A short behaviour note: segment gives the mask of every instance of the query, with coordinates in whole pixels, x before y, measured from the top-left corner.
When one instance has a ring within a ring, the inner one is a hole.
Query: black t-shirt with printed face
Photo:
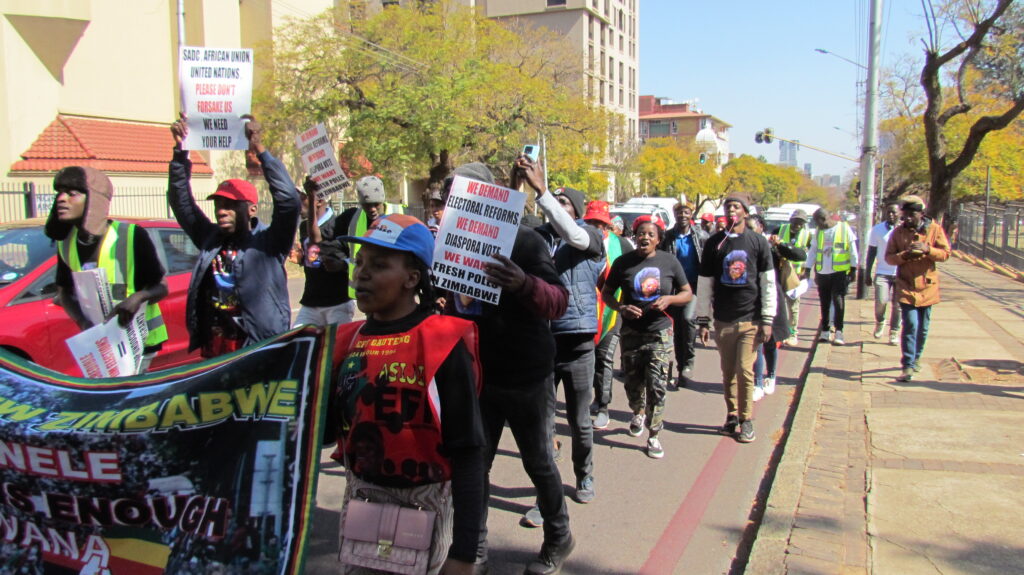
[[[712,295],[714,319],[729,323],[761,320],[761,301],[759,285],[759,273],[773,269],[770,246],[763,236],[746,229],[742,234],[727,235],[724,231],[714,235],[706,242],[699,275],[713,278],[714,284]]]
[[[648,332],[656,332],[671,327],[671,320],[667,313],[650,309],[650,305],[661,296],[668,296],[679,292],[688,282],[684,271],[676,256],[657,249],[652,257],[645,257],[636,250],[622,255],[613,262],[605,285],[610,286],[613,290],[621,288],[621,304],[626,305],[635,305],[645,311],[638,319],[628,319],[622,316],[623,325],[635,331]]]

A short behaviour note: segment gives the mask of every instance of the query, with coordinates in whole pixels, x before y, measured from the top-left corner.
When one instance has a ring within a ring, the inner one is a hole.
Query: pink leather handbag
[[[436,512],[392,503],[379,503],[353,498],[348,503],[342,535],[343,539],[339,559],[344,563],[404,575],[423,575],[428,569]]]

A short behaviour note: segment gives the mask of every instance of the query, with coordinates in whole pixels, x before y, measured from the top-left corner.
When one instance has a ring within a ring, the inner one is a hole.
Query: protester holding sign
[[[170,128],[176,142],[169,168],[168,202],[178,222],[200,251],[190,282],[186,312],[186,323],[190,336],[190,349],[201,348],[203,357],[216,357],[288,330],[290,323],[290,308],[283,264],[291,249],[298,224],[301,207],[298,193],[283,164],[261,145],[261,126],[250,116],[245,128],[250,152],[258,157],[273,199],[273,216],[269,226],[256,219],[258,196],[256,189],[248,180],[232,179],[222,182],[208,199],[214,201],[216,223],[212,222],[198,207],[190,189],[191,162],[183,144],[189,130],[183,114]]]
[[[548,322],[565,314],[569,294],[560,280],[543,239],[536,231],[519,224],[510,258],[496,253],[483,269],[489,281],[502,289],[498,305],[478,301],[469,301],[462,295],[448,294],[446,313],[473,320],[480,330],[480,356],[486,383],[481,393],[480,401],[487,439],[486,468],[489,474],[506,422],[514,436],[523,465],[537,492],[537,503],[543,519],[544,541],[538,556],[527,568],[528,573],[557,573],[575,546],[569,527],[569,517],[562,489],[562,480],[551,449],[555,401],[553,378],[555,344]],[[485,165],[475,162],[456,168],[444,185],[445,201],[457,176],[493,185],[494,177]],[[486,506],[477,562],[487,563]],[[489,495],[489,475],[486,487]]]
[[[341,423],[341,456],[348,471],[342,516],[342,560],[347,572],[354,565],[364,565],[349,550],[360,541],[353,500],[409,505],[437,513],[432,524],[425,526],[431,541],[427,573],[473,573],[484,506],[484,449],[486,443],[477,396],[481,385],[476,326],[471,321],[434,314],[430,272],[434,243],[429,229],[414,217],[400,214],[379,217],[362,236],[345,236],[345,240],[362,245],[355,259],[353,282],[358,308],[367,315],[367,320],[338,327],[334,355],[336,375],[333,379],[334,413]],[[359,511],[375,510],[364,506]]]
[[[306,219],[299,228],[300,242],[300,261],[305,277],[304,291],[299,303],[301,307],[294,322],[295,326],[306,324],[320,325],[351,323],[356,307],[346,288],[348,280],[348,245],[339,238],[341,229],[337,224],[338,218],[323,195],[318,193],[319,186],[309,177],[304,182],[305,193],[301,194],[307,204]]]
[[[167,339],[167,331],[157,302],[168,294],[165,273],[149,235],[142,227],[108,219],[109,207],[114,191],[112,182],[103,172],[90,167],[71,166],[59,170],[53,183],[56,196],[45,226],[45,235],[58,242],[59,256],[56,271],[57,294],[54,300],[84,330],[93,325],[83,313],[71,273],[91,269],[103,269],[109,285],[114,306],[112,315],[117,315],[121,326],[128,324],[140,309],[144,309],[149,331],[144,343],[143,356],[139,371],[144,372],[152,358]]]
[[[567,312],[550,324],[556,343],[555,373],[554,385],[563,382],[568,422],[572,441],[572,456],[576,482],[575,499],[581,503],[590,503],[595,497],[593,450],[593,427],[589,411],[593,398],[593,382],[595,367],[595,336],[598,331],[598,295],[596,287],[600,280],[606,263],[604,243],[600,230],[584,222],[585,197],[582,192],[571,188],[560,188],[548,194],[541,166],[522,155],[516,161],[512,174],[514,187],[522,180],[535,190],[537,204],[549,221],[536,229],[547,242],[560,278],[570,291]]]

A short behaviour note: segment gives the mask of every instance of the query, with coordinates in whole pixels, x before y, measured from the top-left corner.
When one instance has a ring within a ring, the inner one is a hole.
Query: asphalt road
[[[812,332],[804,326],[800,347],[784,349],[780,355],[778,391],[755,405],[756,442],[744,445],[715,433],[725,416],[717,352],[713,349],[698,349],[695,382],[683,389],[670,388],[666,409],[666,425],[661,437],[667,455],[658,461],[645,456],[645,436],[634,438],[627,435],[629,412],[620,380],[616,380],[609,428],[595,431],[595,473],[597,498],[585,506],[568,499],[575,489],[562,401],[558,405],[558,436],[565,446],[560,468],[577,546],[562,572],[575,574],[690,573],[694,574],[739,573],[745,561],[765,479],[806,359]],[[542,530],[520,527],[520,516],[534,504],[533,488],[523,470],[511,434],[505,433],[493,468],[489,523],[490,574],[520,574],[542,545]],[[338,516],[344,487],[344,471],[324,453],[314,524],[307,554],[306,573],[337,573]],[[801,323],[812,326],[817,319],[816,297],[806,298]],[[289,286],[295,301],[301,291],[301,279],[292,279]]]

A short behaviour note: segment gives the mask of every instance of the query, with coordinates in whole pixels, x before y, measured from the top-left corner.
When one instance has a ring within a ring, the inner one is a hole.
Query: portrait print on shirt
[[[633,288],[636,300],[645,302],[657,300],[661,295],[661,270],[657,267],[646,267],[637,272],[634,278],[634,284]]]
[[[735,286],[746,285],[749,283],[748,274],[748,266],[749,256],[745,250],[738,249],[732,251],[727,254],[724,260],[723,271],[721,279],[722,284]]]

